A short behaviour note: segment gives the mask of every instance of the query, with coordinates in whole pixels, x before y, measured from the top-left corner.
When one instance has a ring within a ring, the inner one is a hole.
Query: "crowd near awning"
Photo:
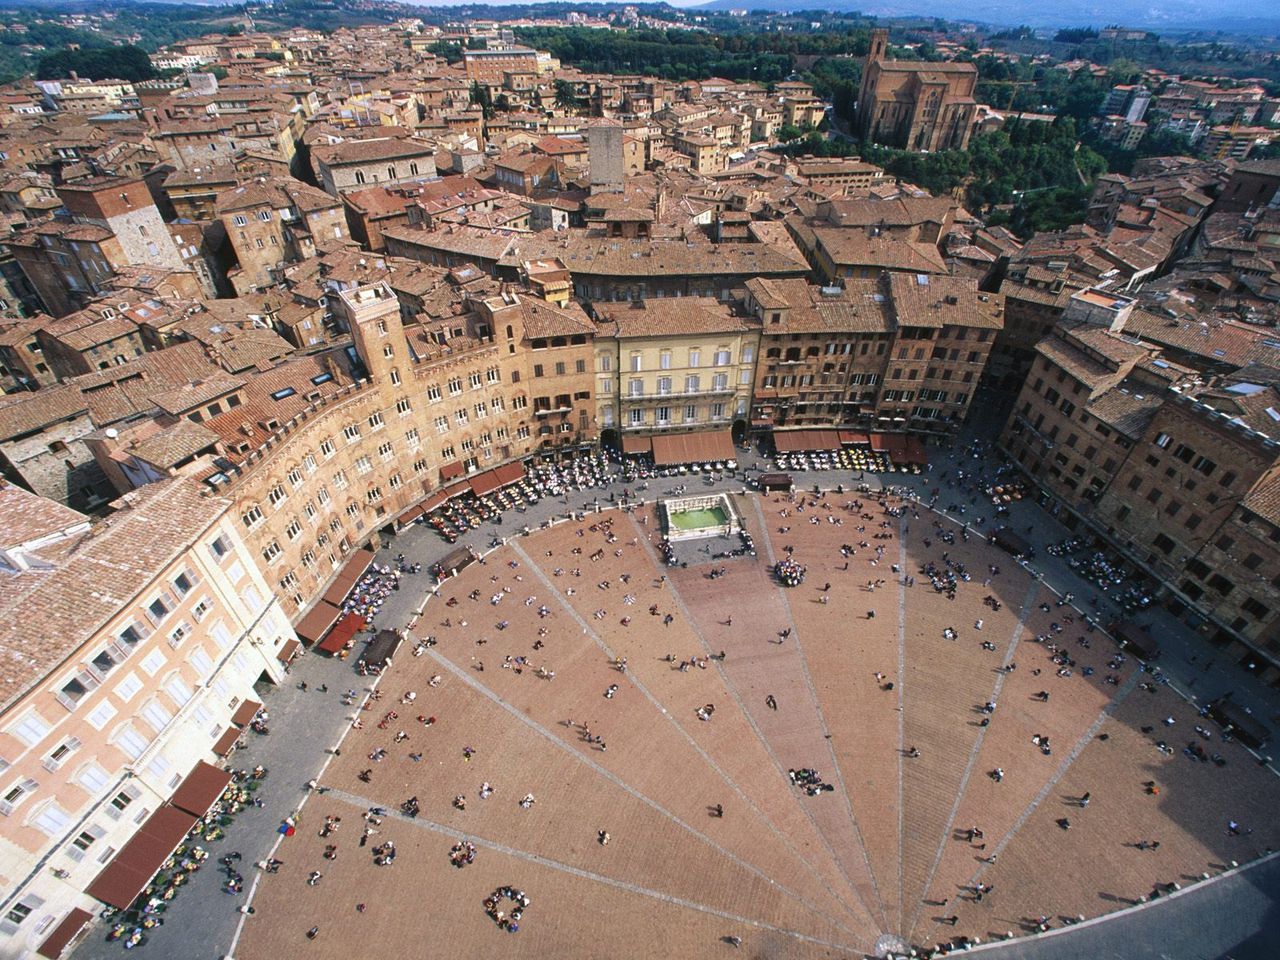
[[[838,450],[841,445],[839,431],[832,429],[809,429],[801,430],[774,431],[773,438],[776,450],[781,453],[827,450]]]
[[[59,960],[70,944],[78,938],[85,928],[93,919],[93,914],[86,910],[75,908],[58,924],[40,946],[37,952],[40,956],[54,960]]]
[[[159,808],[113,858],[88,887],[86,892],[98,900],[122,910],[128,909],[164,863],[182,842],[198,818],[193,814],[170,805]]]
[[[655,465],[663,466],[733,460],[736,455],[729,430],[722,430],[655,436],[651,438]]]
[[[172,806],[198,817],[203,817],[223,794],[232,778],[230,773],[201,760],[174,792],[169,802]]]

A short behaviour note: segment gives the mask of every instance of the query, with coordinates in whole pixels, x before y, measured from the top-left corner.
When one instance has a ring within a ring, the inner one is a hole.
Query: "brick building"
[[[854,126],[862,139],[910,150],[934,151],[966,148],[975,123],[977,103],[974,98],[978,76],[975,64],[959,62],[894,61],[887,59],[888,30],[876,29],[871,32],[870,49],[864,64]]]
[[[801,281],[749,281],[747,305],[761,320],[761,354],[757,366],[752,424],[758,428],[825,424],[939,435],[953,434],[967,418],[974,393],[1003,320],[1003,297],[978,291],[974,281],[924,275],[885,274],[876,280],[849,281],[845,287],[816,287]]]
[[[418,140],[394,138],[370,138],[316,146],[311,149],[312,162],[321,187],[335,198],[343,191],[379,184],[388,186],[436,176],[434,145]]]
[[[281,271],[286,264],[314,256],[318,249],[349,238],[342,203],[320,190],[290,178],[259,178],[251,182],[224,191],[217,196],[216,211],[236,254],[239,266],[228,273],[238,295],[273,285],[282,279]]]

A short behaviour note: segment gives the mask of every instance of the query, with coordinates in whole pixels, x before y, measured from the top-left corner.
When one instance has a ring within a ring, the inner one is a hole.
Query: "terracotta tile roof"
[[[1004,298],[999,294],[979,292],[975,280],[955,277],[892,273],[887,277],[894,313],[900,326],[940,326],[947,325],[999,330],[1003,328]]]
[[[318,144],[312,147],[312,157],[318,162],[330,167],[369,163],[388,160],[428,157],[434,157],[435,145],[420,140],[396,138],[350,140],[335,144]]]
[[[1165,401],[1160,392],[1128,386],[1113,387],[1086,404],[1086,409],[1089,414],[1128,438],[1135,440],[1141,437]]]
[[[738,316],[726,305],[712,298],[698,297],[664,298],[618,303],[598,303],[595,309],[609,334],[620,338],[673,336],[718,333],[737,333],[759,328],[759,323],[752,318]]]
[[[161,469],[166,470],[195,455],[202,450],[216,444],[219,439],[217,434],[198,424],[184,419],[172,424],[163,425],[158,431],[126,448],[134,456]]]
[[[0,399],[0,440],[8,440],[40,429],[51,424],[87,413],[90,406],[78,389],[66,385],[47,388],[35,393],[25,393],[13,395]]]
[[[227,500],[203,496],[199,487],[191,481],[175,480],[151,484],[130,493],[131,506],[107,517],[82,534],[53,569],[31,570],[16,574],[0,572],[0,696],[0,709],[4,709],[56,670],[112,618],[136,600],[153,584],[157,573],[175,561],[229,508]]]
[[[868,237],[862,229],[813,226],[812,231],[817,242],[837,266],[849,266],[911,271],[919,273],[946,273],[945,260],[934,245],[884,237]]]

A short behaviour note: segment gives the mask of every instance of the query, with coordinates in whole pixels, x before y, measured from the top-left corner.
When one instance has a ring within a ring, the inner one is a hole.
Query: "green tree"
[[[572,82],[564,79],[556,79],[554,86],[555,95],[554,101],[555,107],[571,112],[576,111],[580,106],[580,101]]]
[[[470,88],[470,102],[480,108],[484,119],[490,119],[494,113],[494,105],[488,87],[473,81]]]

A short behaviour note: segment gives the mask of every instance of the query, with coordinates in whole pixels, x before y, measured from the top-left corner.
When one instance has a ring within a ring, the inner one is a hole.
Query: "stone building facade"
[[[0,872],[5,876],[8,906],[0,926],[0,951],[7,956],[34,956],[55,921],[77,908],[96,913],[101,905],[85,892],[146,820],[167,803],[176,788],[230,726],[231,716],[254,695],[253,684],[264,677],[277,682],[284,672],[281,657],[294,632],[229,517],[227,500],[204,496],[196,483],[168,480],[136,492],[107,521],[92,525],[86,516],[12,487],[0,487],[0,564],[7,574],[0,645],[9,664],[0,697]]]

